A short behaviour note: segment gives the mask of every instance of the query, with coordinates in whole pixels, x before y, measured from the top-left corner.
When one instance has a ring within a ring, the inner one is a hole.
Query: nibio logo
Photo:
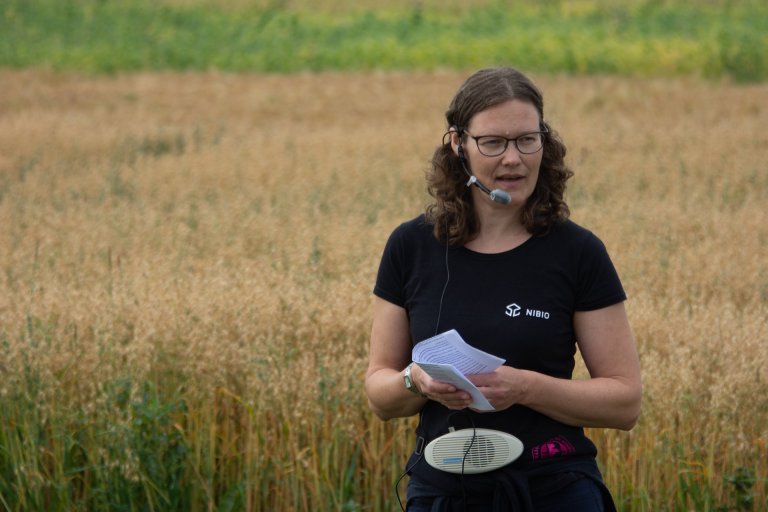
[[[506,306],[505,314],[510,317],[515,318],[523,315],[527,317],[544,319],[547,320],[550,318],[550,313],[545,311],[535,309],[525,308],[515,303],[513,303]]]

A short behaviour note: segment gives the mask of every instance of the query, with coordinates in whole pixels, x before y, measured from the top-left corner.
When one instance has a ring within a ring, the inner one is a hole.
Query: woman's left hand
[[[520,402],[523,398],[528,386],[528,383],[525,377],[526,371],[507,366],[501,366],[491,373],[468,375],[467,377],[481,392],[491,404],[496,411],[504,410]]]

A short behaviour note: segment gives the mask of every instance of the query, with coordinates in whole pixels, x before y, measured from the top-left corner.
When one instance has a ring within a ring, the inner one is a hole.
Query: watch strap
[[[419,391],[412,379],[411,374],[412,367],[415,362],[411,362],[405,369],[403,377],[404,379],[405,388],[409,391],[417,395],[423,397],[427,397],[423,393]]]

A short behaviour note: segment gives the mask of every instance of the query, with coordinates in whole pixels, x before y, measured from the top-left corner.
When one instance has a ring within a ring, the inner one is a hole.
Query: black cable
[[[405,469],[405,470],[397,480],[395,484],[395,494],[397,498],[400,509],[405,512],[405,509],[400,498],[398,490],[399,485],[402,480],[418,463],[421,460],[422,456],[420,454],[416,461],[410,466]]]
[[[394,491],[400,507],[403,512],[405,512],[405,508],[403,505],[399,495],[398,488],[400,483],[405,476],[409,474],[422,458],[425,450],[426,441],[422,436],[417,436],[417,445],[416,450],[418,450],[418,456],[414,463],[409,466],[406,466],[406,468],[396,481],[394,485]],[[422,418],[423,410],[420,413],[419,423],[421,424],[423,417]]]
[[[471,415],[465,409],[460,411],[455,411],[449,414],[446,421],[449,422],[452,416],[460,413],[466,415],[470,423],[473,430],[473,434],[462,458],[462,461],[460,477],[460,481],[462,493],[462,500],[463,510],[466,512],[467,508],[467,501],[466,490],[464,481],[465,469],[465,462],[477,438],[476,427]]]
[[[466,512],[467,508],[467,501],[466,488],[464,480],[466,460],[470,453],[477,439],[476,427],[471,415],[465,410],[451,412],[446,419],[449,432],[453,427],[450,422],[452,417],[457,414],[463,414],[467,416],[473,431],[473,434],[462,458],[461,472],[459,475],[462,494],[462,500],[463,510]],[[405,469],[403,473],[399,476],[394,485],[394,491],[400,507],[401,511],[405,512],[405,508],[399,495],[398,488],[400,483],[406,475],[408,475],[421,460],[425,450],[426,440],[420,436],[417,439],[417,452],[418,456],[414,462]],[[423,418],[420,416],[420,423]]]
[[[449,251],[447,224],[446,226],[445,261],[446,279],[439,301],[438,311],[435,328],[435,335],[438,335],[444,297],[450,280],[450,271],[448,259]],[[411,465],[406,467],[403,473],[399,476],[394,485],[394,491],[401,510],[405,512],[405,509],[400,498],[398,490],[399,485],[402,480],[420,461],[423,457],[426,441],[419,436],[417,439],[417,443],[421,442],[421,446],[416,446],[419,451],[416,461]],[[423,424],[423,408],[420,414],[420,419],[419,424]],[[462,478],[463,474],[464,460],[462,460]],[[469,449],[474,441],[475,436],[474,434]],[[474,424],[470,416],[470,420],[474,430]],[[464,496],[465,509],[466,511],[466,497]],[[463,480],[462,481],[462,491],[464,491]],[[447,420],[455,413],[451,413]],[[465,452],[465,459],[467,454]]]
[[[450,280],[450,271],[449,267],[448,258],[449,246],[446,239],[445,250],[445,257],[446,279],[440,298],[436,323],[435,330],[435,335],[438,335],[439,325],[443,304],[444,297]],[[447,232],[446,235],[447,238]]]

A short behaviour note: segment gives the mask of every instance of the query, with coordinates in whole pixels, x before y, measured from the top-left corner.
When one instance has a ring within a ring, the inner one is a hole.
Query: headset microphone
[[[511,196],[506,192],[500,189],[490,190],[480,182],[477,179],[474,175],[471,175],[467,183],[467,186],[475,185],[488,195],[495,202],[502,204],[509,204],[511,201]]]
[[[490,197],[495,202],[501,204],[509,204],[511,201],[511,196],[506,191],[499,189],[490,190],[484,185],[469,171],[463,149],[461,145],[458,145],[457,149],[462,166],[465,172],[469,177],[467,184],[467,186],[475,185],[476,186]]]

